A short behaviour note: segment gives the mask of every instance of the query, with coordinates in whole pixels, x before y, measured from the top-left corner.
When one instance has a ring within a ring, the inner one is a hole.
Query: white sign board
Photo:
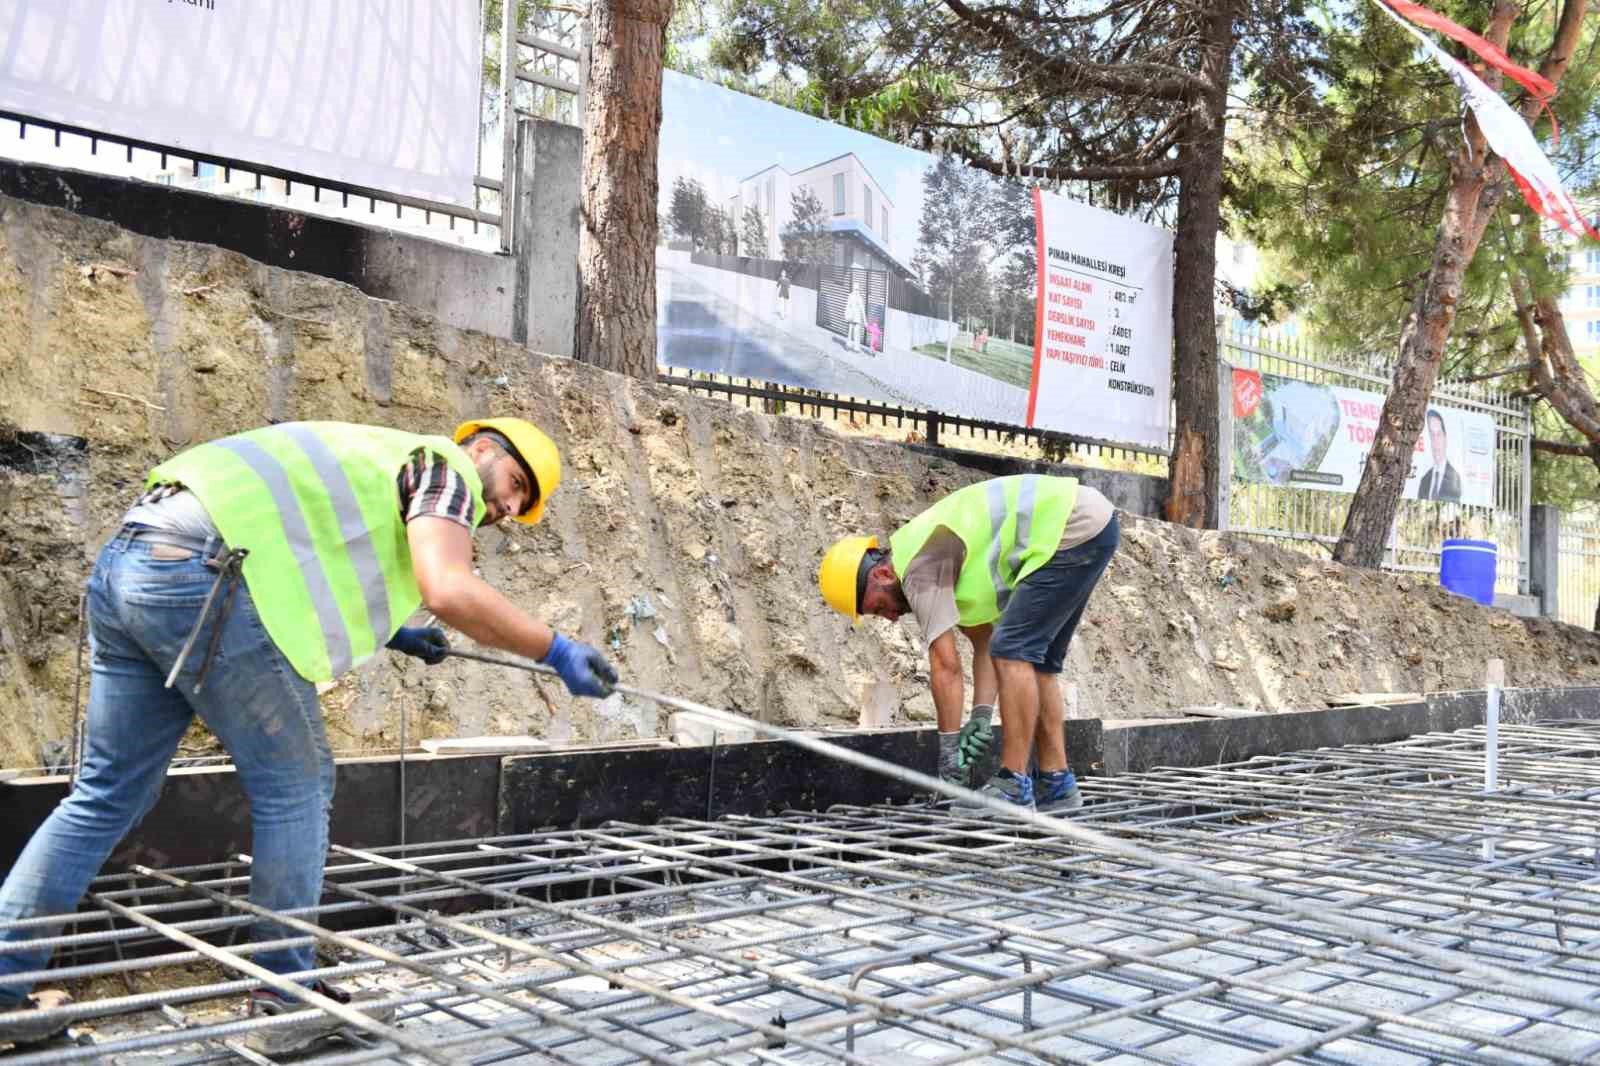
[[[1235,480],[1354,493],[1377,429],[1384,400],[1384,394],[1294,380],[1247,369],[1235,369],[1232,376],[1233,466]],[[1494,507],[1496,427],[1490,414],[1440,406],[1429,408],[1403,492],[1404,497],[1483,507]]]
[[[477,0],[11,0],[0,24],[0,108],[55,122],[403,195],[466,205],[473,203],[479,124],[481,35]]]
[[[1035,189],[1034,198],[1038,237],[1038,293],[1034,367],[1026,425],[1165,450],[1169,444],[1171,389],[1171,327],[1173,280],[1173,238],[1171,232]]]

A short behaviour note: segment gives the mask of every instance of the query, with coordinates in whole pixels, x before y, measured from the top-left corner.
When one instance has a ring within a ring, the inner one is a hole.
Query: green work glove
[[[974,706],[971,716],[958,733],[958,755],[960,768],[964,771],[982,759],[988,752],[993,743],[994,735],[991,720],[994,710],[993,705],[982,704]]]

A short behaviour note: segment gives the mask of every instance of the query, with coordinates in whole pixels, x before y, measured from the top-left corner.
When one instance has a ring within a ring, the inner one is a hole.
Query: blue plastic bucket
[[[1443,544],[1440,568],[1440,584],[1447,590],[1485,605],[1493,605],[1496,575],[1497,547],[1493,542],[1467,539],[1446,539]]]

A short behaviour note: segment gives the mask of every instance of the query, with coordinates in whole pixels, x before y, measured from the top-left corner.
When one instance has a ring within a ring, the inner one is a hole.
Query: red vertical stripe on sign
[[[1044,319],[1046,296],[1046,270],[1045,237],[1042,213],[1042,190],[1036,186],[1033,191],[1033,199],[1036,230],[1036,262],[1037,284],[1034,358],[1025,426],[1033,428],[1039,387],[1044,331]]]

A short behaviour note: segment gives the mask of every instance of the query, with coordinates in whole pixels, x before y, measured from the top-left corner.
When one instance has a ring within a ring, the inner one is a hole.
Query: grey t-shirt
[[[965,545],[954,532],[942,527],[935,531],[907,566],[902,581],[902,588],[921,629],[925,651],[943,634],[958,624],[959,616],[954,593],[956,582],[965,559]],[[1061,551],[1082,545],[1102,532],[1115,514],[1112,504],[1095,489],[1079,484],[1074,506],[1057,549]]]
[[[176,486],[162,486],[148,493],[125,514],[122,523],[138,523],[153,529],[201,538],[219,536],[217,528],[199,500],[193,493]]]

